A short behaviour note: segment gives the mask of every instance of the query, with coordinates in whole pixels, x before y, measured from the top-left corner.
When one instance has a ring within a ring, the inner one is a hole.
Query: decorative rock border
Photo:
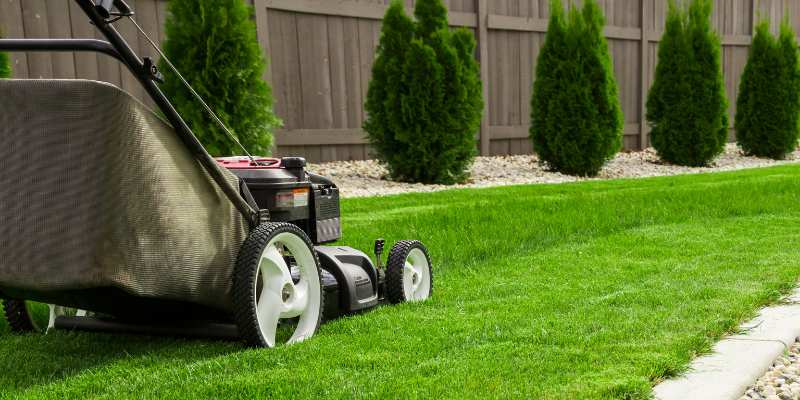
[[[356,197],[375,196],[413,192],[429,192],[457,188],[479,188],[496,186],[541,183],[559,183],[577,181],[588,179],[546,171],[538,165],[538,158],[534,155],[512,156],[476,157],[474,165],[470,168],[471,178],[468,182],[451,186],[414,184],[390,181],[382,179],[387,173],[386,169],[374,160],[339,162],[320,164],[309,164],[307,170],[332,178],[338,185],[341,197]],[[739,148],[733,142],[726,145],[726,152],[718,157],[710,167],[694,168],[670,165],[665,164],[658,158],[654,149],[650,148],[640,151],[622,151],[604,168],[596,179],[607,179],[660,176],[734,170],[772,166],[800,162],[800,150],[790,154],[785,160],[779,161],[744,156]]]
[[[795,343],[786,355],[779,357],[763,376],[754,384],[747,387],[747,392],[739,400],[767,399],[765,400],[796,400],[800,399],[800,352],[800,337],[795,339]]]

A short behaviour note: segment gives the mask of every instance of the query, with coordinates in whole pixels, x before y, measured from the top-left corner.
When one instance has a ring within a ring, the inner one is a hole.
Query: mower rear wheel
[[[22,300],[3,300],[3,310],[10,328],[13,332],[21,334],[44,331],[45,332],[54,326],[55,318],[59,316],[87,316],[86,311],[69,308],[51,304],[46,304]],[[45,319],[44,314],[44,308],[46,305],[49,309],[49,319]],[[39,308],[35,312],[34,308]]]
[[[241,338],[248,347],[261,348],[275,347],[279,337],[288,338],[287,343],[291,344],[309,338],[319,331],[322,316],[323,294],[320,262],[311,242],[307,235],[295,225],[287,223],[264,223],[255,228],[249,235],[240,249],[234,270],[233,283],[234,318]],[[293,333],[277,332],[282,319],[297,319]],[[299,275],[299,279],[292,279],[292,269]]]
[[[31,311],[29,307],[29,302],[22,300],[2,300],[4,315],[12,332],[20,334],[36,332],[40,331],[40,328],[34,319]]]
[[[416,240],[404,240],[394,244],[389,254],[386,266],[386,298],[393,304],[412,301],[422,301],[431,296],[433,283],[432,268],[429,253],[423,244]]]

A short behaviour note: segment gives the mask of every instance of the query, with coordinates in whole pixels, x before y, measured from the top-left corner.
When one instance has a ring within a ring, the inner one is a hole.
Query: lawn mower
[[[163,120],[126,92],[106,83],[83,80],[0,80],[0,144],[2,191],[0,198],[0,244],[0,298],[11,330],[20,333],[56,329],[234,338],[253,348],[305,340],[317,332],[323,319],[366,310],[386,298],[391,304],[428,299],[432,288],[431,261],[426,247],[417,240],[403,240],[392,245],[385,267],[381,264],[385,240],[375,240],[375,264],[366,253],[334,243],[342,237],[339,190],[331,179],[308,172],[303,157],[264,158],[245,156],[212,159],[158,87],[165,79],[149,56],[140,60],[113,26],[127,18],[147,40],[123,0],[74,0],[108,41],[81,39],[0,39],[0,52],[98,52],[116,58],[132,72],[167,120]],[[233,140],[239,143],[175,69],[176,74]],[[50,307],[46,324],[36,319],[33,307]]]

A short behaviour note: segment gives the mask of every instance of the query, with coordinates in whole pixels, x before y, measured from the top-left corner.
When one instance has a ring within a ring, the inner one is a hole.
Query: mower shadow
[[[18,335],[10,333],[7,329],[0,331],[0,398],[22,393],[33,388],[46,385],[82,374],[91,374],[96,370],[121,364],[132,370],[154,368],[167,363],[176,363],[186,364],[241,351],[244,349],[240,342],[202,339],[188,339],[160,336],[54,331],[47,334],[32,334]]]
[[[167,364],[189,364],[244,351],[245,347],[238,341],[187,338],[131,334],[99,333],[53,330],[46,334],[36,333],[19,335],[11,332],[4,318],[0,318],[0,398],[10,397],[80,375],[91,375],[96,371],[121,367],[128,370],[157,369]],[[339,313],[323,318],[322,325],[332,323],[344,318],[356,317],[386,306],[388,302],[382,301],[373,309]]]

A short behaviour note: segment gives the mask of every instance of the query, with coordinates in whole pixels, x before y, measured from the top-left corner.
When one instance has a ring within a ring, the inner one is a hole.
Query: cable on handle
[[[258,166],[255,160],[228,129],[217,116],[189,84],[157,46],[144,32],[131,16],[126,17],[134,24],[137,29],[150,43],[153,47],[160,55],[194,96],[227,134],[242,150],[251,161],[253,166]]]

